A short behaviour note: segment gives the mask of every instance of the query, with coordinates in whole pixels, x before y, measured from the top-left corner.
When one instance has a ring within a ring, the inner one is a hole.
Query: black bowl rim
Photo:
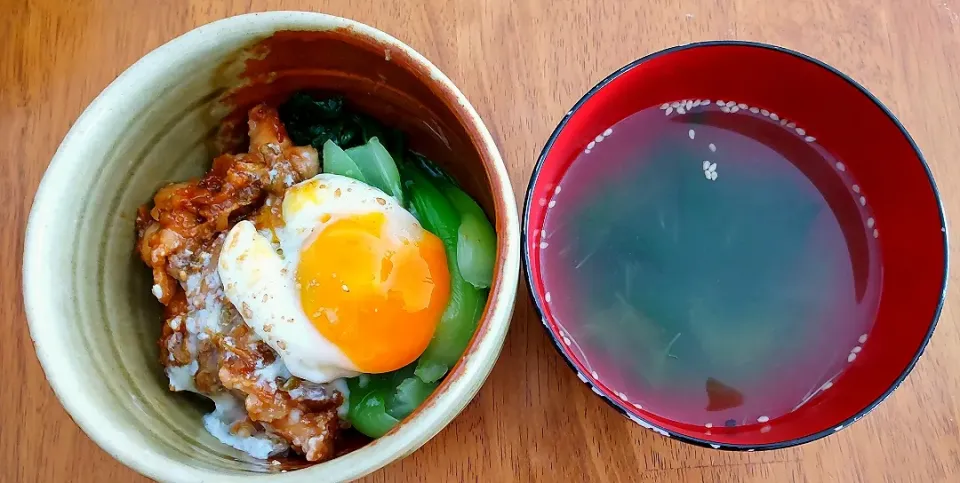
[[[525,197],[521,231],[521,243],[526,283],[538,314],[555,348],[564,360],[597,395],[626,417],[661,434],[693,445],[731,451],[758,451],[781,449],[799,445],[820,439],[844,429],[859,420],[885,400],[908,376],[924,352],[936,328],[946,296],[949,266],[949,242],[945,212],[940,194],[929,166],[916,143],[896,116],[876,97],[852,78],[826,63],[802,53],[776,45],[758,42],[725,40],[698,42],[675,46],[646,55],[622,67],[592,87],[564,116],[552,133],[540,154],[529,181]],[[853,86],[876,105],[896,126],[910,145],[926,172],[939,212],[943,242],[944,262],[940,296],[928,330],[916,353],[904,370],[884,393],[865,407],[835,427],[829,428],[798,438],[774,443],[751,445],[729,444],[692,437],[664,429],[630,410],[610,398],[584,376],[564,353],[557,335],[546,326],[542,300],[534,288],[533,277],[530,271],[530,255],[527,248],[530,211],[534,190],[544,163],[556,139],[572,116],[597,92],[628,71],[645,62],[664,55],[690,49],[719,46],[734,46],[766,49],[793,56],[821,67]]]

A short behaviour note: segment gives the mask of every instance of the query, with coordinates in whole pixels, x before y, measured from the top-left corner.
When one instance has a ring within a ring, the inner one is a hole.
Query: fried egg
[[[450,296],[450,276],[442,241],[421,227],[417,220],[393,198],[364,183],[340,175],[321,174],[287,189],[282,206],[282,225],[264,235],[250,221],[241,221],[231,229],[225,240],[217,267],[228,299],[236,306],[247,325],[278,353],[292,375],[320,384],[361,373],[381,373],[399,369],[414,361],[427,348]]]

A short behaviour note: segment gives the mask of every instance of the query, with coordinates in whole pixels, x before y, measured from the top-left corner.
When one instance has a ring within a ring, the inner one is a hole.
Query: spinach
[[[352,109],[342,96],[324,97],[317,97],[301,91],[296,93],[288,100],[279,106],[280,118],[295,145],[311,145],[322,152],[324,144],[328,139],[344,150],[365,144],[372,138],[377,137],[395,159],[401,159],[405,149],[405,139],[402,133],[396,129],[388,128],[372,117]]]

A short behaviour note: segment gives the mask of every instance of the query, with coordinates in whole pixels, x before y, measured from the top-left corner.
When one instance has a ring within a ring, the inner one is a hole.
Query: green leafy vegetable
[[[441,378],[456,362],[463,353],[476,328],[477,321],[486,301],[486,293],[466,281],[460,271],[457,255],[461,215],[448,198],[415,166],[407,166],[404,171],[410,196],[410,203],[415,209],[423,226],[440,238],[445,247],[451,279],[450,299],[431,341],[419,360],[415,374],[425,382],[433,382]]]
[[[403,135],[398,130],[386,128],[372,117],[350,110],[342,97],[316,98],[303,92],[298,92],[278,108],[280,117],[292,141],[298,145],[312,144],[316,149],[321,150],[326,141],[330,140],[343,149],[363,145],[376,136],[396,159],[400,159],[405,150]]]
[[[411,152],[409,156],[406,158],[409,163],[420,170],[424,174],[434,181],[439,180],[447,182],[455,187],[459,187],[457,181],[444,170],[431,160],[418,153]]]
[[[387,410],[389,414],[398,419],[402,419],[409,415],[427,399],[437,387],[438,383],[429,383],[423,382],[419,377],[407,377],[397,386]]]
[[[345,176],[367,183],[360,169],[349,155],[331,140],[327,140],[324,144],[322,149],[324,172],[334,174]]]
[[[493,228],[480,207],[475,201],[458,188],[448,184],[442,187],[443,192],[461,214],[461,222],[458,232],[457,257],[459,267],[462,277],[477,288],[486,288],[491,286],[496,255],[496,235]]]
[[[414,366],[410,365],[399,370],[384,374],[368,375],[364,374],[347,380],[349,391],[349,406],[347,418],[356,429],[367,436],[374,437],[381,436],[397,425],[399,421],[408,416],[429,397],[436,388],[437,383],[426,383],[414,376]]]
[[[494,265],[496,260],[496,235],[493,227],[477,202],[463,191],[452,177],[432,162],[419,154],[414,154],[410,162],[431,180],[453,205],[461,215],[461,222],[458,232],[457,256],[459,268],[464,279],[478,288],[488,288],[492,282]]]
[[[398,169],[394,160],[390,154],[379,141],[378,137],[371,137],[366,144],[347,149],[345,153],[356,163],[366,183],[379,189],[392,196],[402,204],[404,200]]]
[[[386,408],[386,400],[390,394],[389,389],[383,388],[368,392],[355,404],[351,404],[348,414],[348,418],[355,429],[368,436],[375,438],[382,436],[398,424],[399,420],[388,414]]]

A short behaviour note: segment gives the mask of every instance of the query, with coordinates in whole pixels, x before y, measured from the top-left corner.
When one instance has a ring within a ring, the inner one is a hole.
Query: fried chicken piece
[[[337,412],[344,398],[328,386],[303,382],[284,374],[269,381],[262,369],[276,362],[276,354],[245,325],[236,309],[225,298],[216,269],[224,234],[241,219],[253,219],[259,228],[281,226],[282,197],[288,187],[318,174],[320,156],[312,146],[293,146],[275,109],[260,104],[249,111],[249,152],[215,157],[210,171],[201,178],[162,187],[154,197],[153,206],[140,206],[136,220],[137,252],[153,273],[153,293],[164,306],[164,322],[160,342],[162,365],[182,376],[184,368],[196,367],[196,372],[187,372],[187,382],[176,387],[171,374],[171,390],[191,390],[227,404],[235,398],[243,401],[245,413],[229,414],[230,431],[237,436],[264,435],[283,438],[309,461],[321,461],[334,457],[334,445],[340,424]]]
[[[176,293],[177,282],[186,282],[183,270],[172,269],[167,262],[172,256],[185,251],[193,252],[263,205],[268,194],[272,200],[266,208],[279,207],[285,188],[316,175],[319,170],[319,155],[313,147],[293,145],[282,124],[275,109],[262,104],[249,110],[250,149],[248,153],[221,155],[214,159],[211,170],[200,179],[168,185],[155,194],[153,208],[139,207],[136,223],[138,252],[145,263],[153,269],[154,293],[163,304],[169,304]]]
[[[236,325],[231,332],[217,341],[222,355],[219,377],[223,387],[245,395],[244,403],[250,420],[287,440],[293,449],[303,454],[308,461],[322,461],[334,456],[334,442],[339,426],[337,411],[343,400],[339,393],[327,390],[321,385],[311,385],[312,394],[298,387],[297,397],[293,397],[294,391],[283,389],[280,378],[267,382],[256,373],[275,361],[275,353],[245,325]]]

